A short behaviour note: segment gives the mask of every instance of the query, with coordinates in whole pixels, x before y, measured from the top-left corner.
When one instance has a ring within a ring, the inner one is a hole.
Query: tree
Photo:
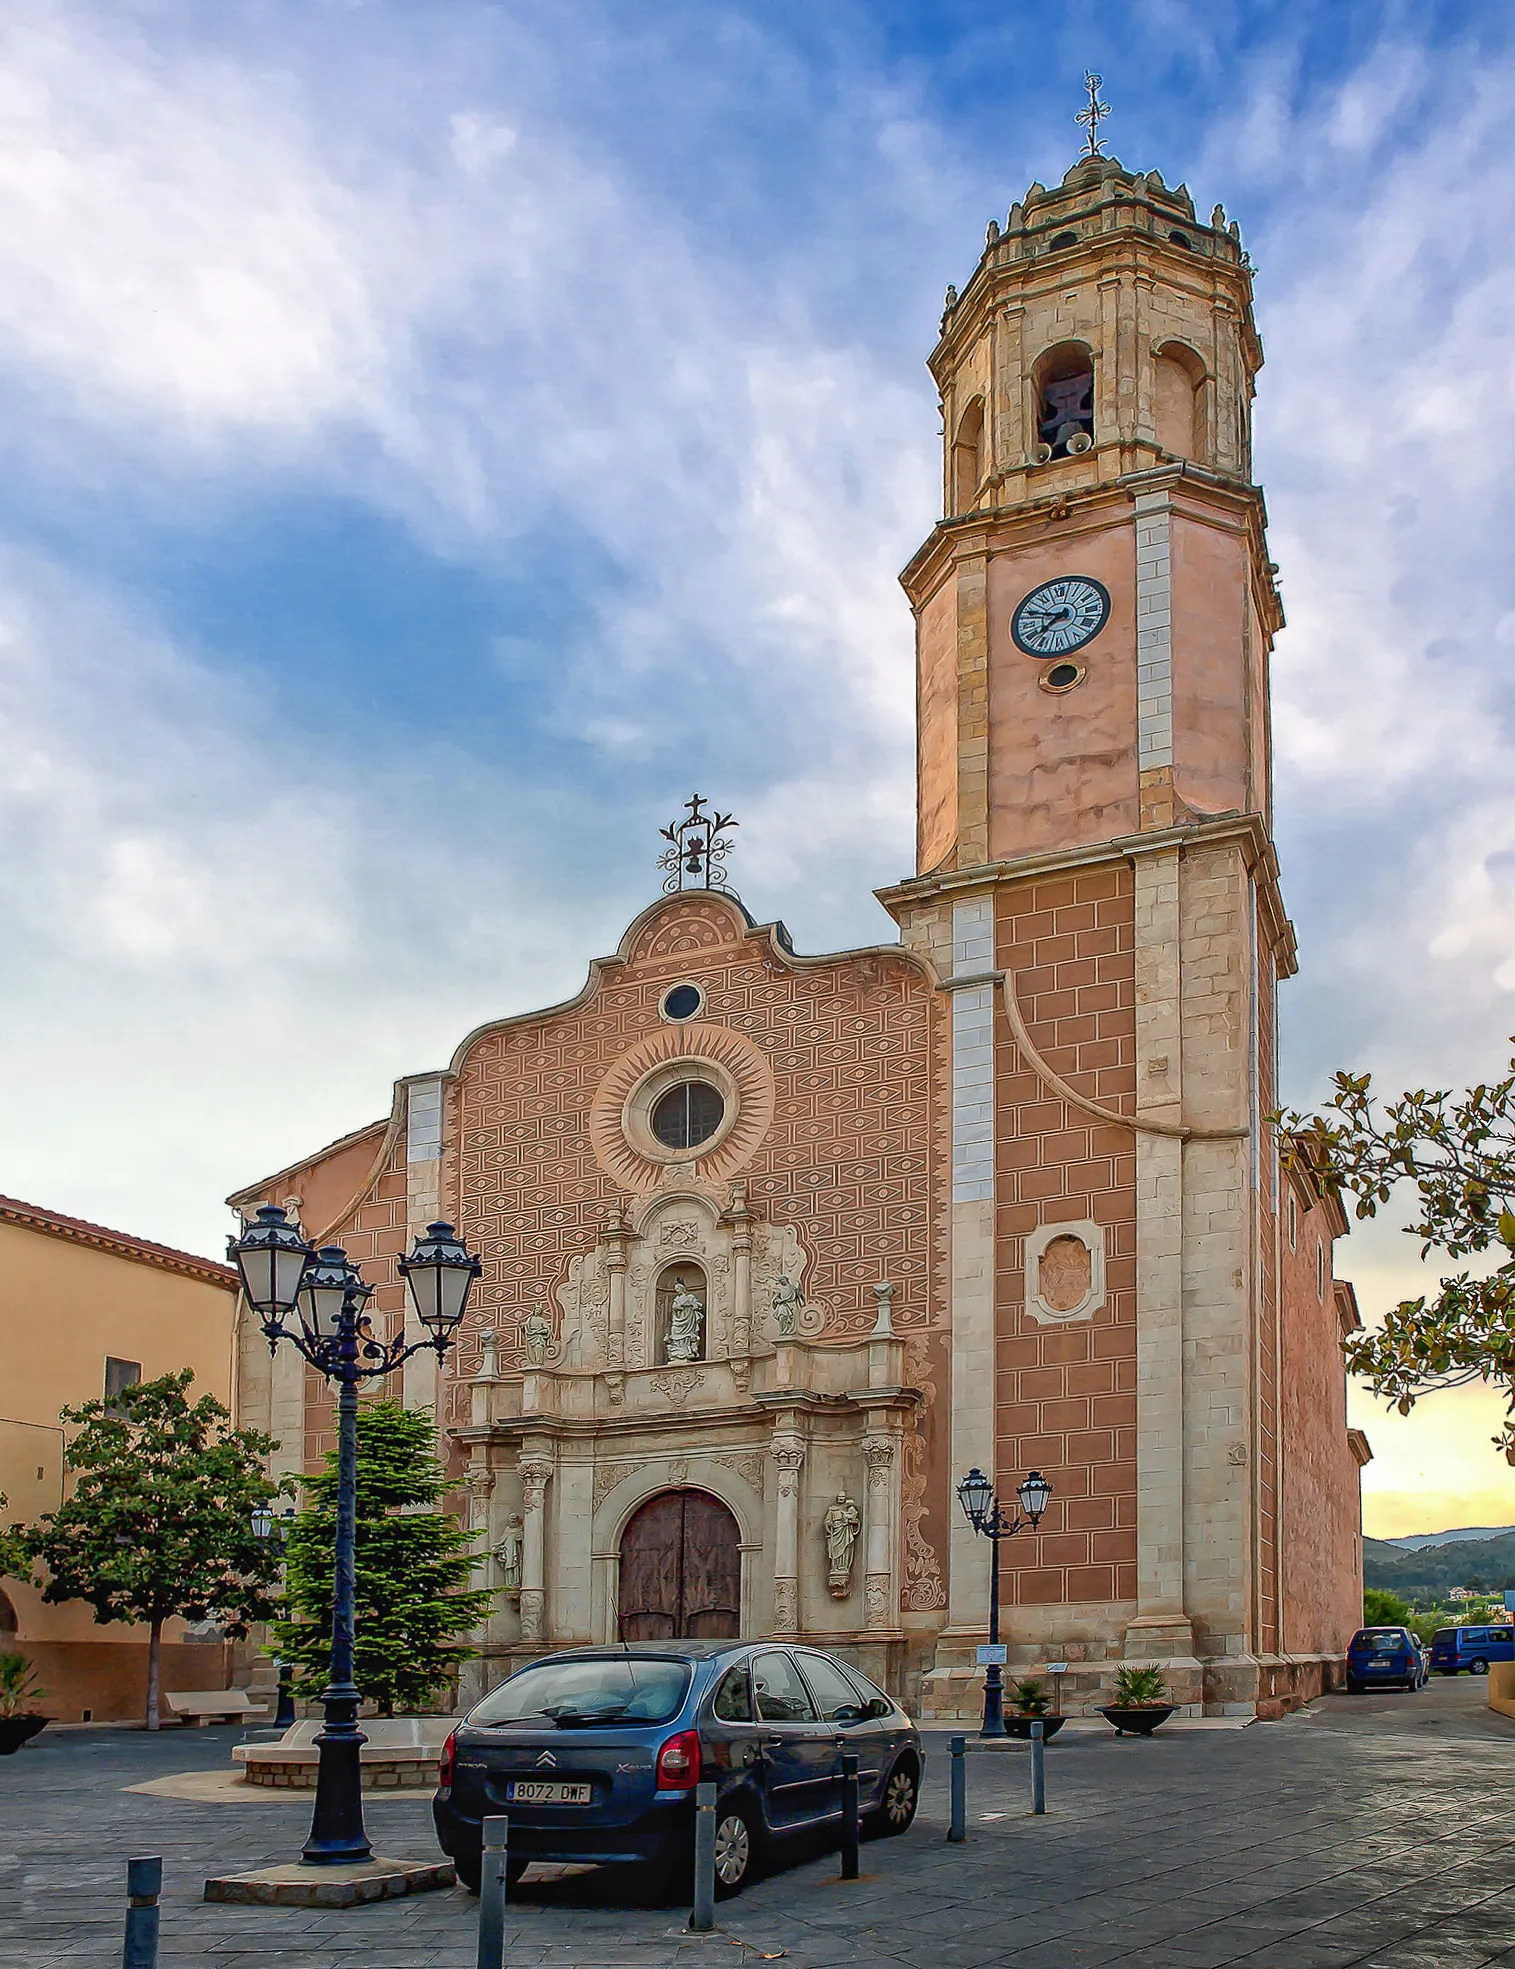
[[[476,1651],[456,1638],[482,1618],[491,1595],[465,1589],[472,1569],[471,1536],[452,1514],[435,1508],[450,1486],[438,1462],[436,1429],[429,1416],[385,1399],[360,1406],[357,1423],[357,1484],[355,1640],[356,1683],[386,1716],[423,1706]],[[273,1631],[279,1653],[297,1666],[296,1689],[302,1696],[318,1696],[326,1684],[331,1627],[338,1455],[332,1451],[321,1474],[303,1481],[307,1503],[293,1522],[286,1547],[286,1610]]]
[[[1415,1191],[1414,1221],[1406,1229],[1422,1243],[1422,1258],[1435,1251],[1451,1262],[1488,1255],[1480,1277],[1465,1268],[1441,1279],[1438,1293],[1398,1303],[1379,1326],[1352,1336],[1343,1344],[1347,1365],[1406,1415],[1425,1392],[1480,1380],[1499,1386],[1508,1412],[1495,1443],[1515,1465],[1515,1061],[1507,1078],[1454,1096],[1450,1091],[1409,1091],[1378,1111],[1369,1075],[1336,1074],[1332,1098],[1321,1112],[1307,1117],[1289,1111],[1276,1117],[1286,1160],[1303,1162],[1325,1190],[1356,1196],[1355,1216],[1372,1219],[1405,1182]]]
[[[1390,1590],[1368,1587],[1364,1593],[1363,1615],[1364,1625],[1409,1625],[1412,1611],[1407,1601]]]
[[[61,1410],[61,1420],[79,1428],[65,1448],[65,1466],[76,1478],[67,1502],[24,1534],[28,1554],[48,1569],[42,1598],[53,1603],[82,1599],[93,1606],[96,1622],[141,1621],[150,1627],[146,1727],[158,1729],[162,1630],[168,1618],[215,1619],[234,1639],[246,1635],[248,1622],[269,1618],[275,1607],[269,1591],[277,1572],[278,1552],[252,1532],[251,1513],[277,1492],[263,1467],[276,1439],[254,1431],[228,1428],[229,1412],[210,1394],[191,1401],[192,1370],[186,1369],[126,1388],[112,1398]]]

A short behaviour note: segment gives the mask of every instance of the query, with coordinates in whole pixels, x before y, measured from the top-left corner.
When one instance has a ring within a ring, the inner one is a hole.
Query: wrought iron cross
[[[685,817],[660,830],[661,837],[670,844],[658,857],[656,866],[664,872],[663,891],[670,894],[687,888],[724,889],[728,875],[723,865],[733,845],[724,831],[739,824],[729,815],[706,811],[704,796],[695,795],[685,803]]]
[[[1087,128],[1085,148],[1081,154],[1092,158],[1104,155],[1102,139],[1098,135],[1099,124],[1112,112],[1110,106],[1100,100],[1099,91],[1102,85],[1102,78],[1098,73],[1086,72],[1084,81],[1089,97],[1088,105],[1076,115],[1074,121]]]

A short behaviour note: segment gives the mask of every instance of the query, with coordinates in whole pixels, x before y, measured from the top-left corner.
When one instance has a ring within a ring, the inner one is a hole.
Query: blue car
[[[1444,1675],[1452,1675],[1466,1669],[1475,1674],[1487,1673],[1490,1662],[1515,1660],[1515,1628],[1508,1624],[1449,1627],[1439,1630],[1434,1634],[1431,1651],[1431,1668]]]
[[[692,1861],[695,1784],[716,1781],[716,1892],[723,1897],[739,1892],[760,1859],[796,1835],[839,1823],[842,1808],[841,1755],[851,1749],[859,1756],[859,1800],[865,1833],[902,1834],[915,1817],[924,1759],[918,1731],[894,1700],[848,1664],[814,1649],[770,1643],[672,1641],[566,1651],[523,1668],[493,1691],[457,1726],[443,1749],[433,1809],[438,1836],[466,1887],[479,1891],[483,1818],[503,1813],[509,1818],[508,1877],[516,1881],[530,1861],[621,1863],[659,1868],[670,1890],[682,1883]]]
[[[1414,1636],[1403,1627],[1361,1628],[1352,1638],[1347,1651],[1347,1688],[1352,1693],[1359,1693],[1371,1686],[1399,1686],[1410,1691],[1422,1687],[1428,1679],[1424,1657]]]

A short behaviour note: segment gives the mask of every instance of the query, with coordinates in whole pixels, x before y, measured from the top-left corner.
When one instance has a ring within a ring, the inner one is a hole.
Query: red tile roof
[[[235,1267],[121,1232],[0,1195],[0,1223],[9,1223],[45,1235],[52,1236],[233,1291],[237,1289],[238,1279]]]

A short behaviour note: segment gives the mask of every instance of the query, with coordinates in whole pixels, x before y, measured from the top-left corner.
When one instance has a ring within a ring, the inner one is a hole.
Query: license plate
[[[1368,1664],[1369,1672],[1390,1672],[1392,1664],[1385,1662],[1372,1662]]]
[[[527,1804],[557,1804],[582,1805],[592,1801],[592,1785],[586,1782],[510,1781],[506,1788],[507,1802]]]

